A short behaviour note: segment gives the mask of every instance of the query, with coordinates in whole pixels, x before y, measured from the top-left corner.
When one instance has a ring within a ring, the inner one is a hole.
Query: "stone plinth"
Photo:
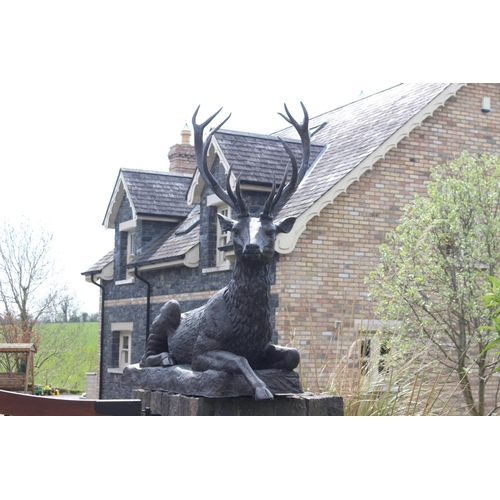
[[[276,395],[274,400],[255,401],[250,397],[220,398],[211,398],[187,396],[161,391],[152,391],[141,389],[132,390],[132,398],[141,400],[143,410],[150,409],[152,415],[173,416],[344,416],[343,397],[309,393]]]
[[[131,391],[135,389],[143,389],[151,391],[166,391],[170,393],[182,394],[188,396],[199,396],[207,398],[231,398],[243,396],[252,396],[252,389],[243,376],[211,370],[203,372],[192,371],[189,365],[178,365],[167,367],[154,367],[142,368],[137,364],[125,367],[122,377],[122,385]],[[288,370],[268,370],[255,370],[256,375],[264,382],[273,395],[280,394],[299,394],[304,392],[297,372]]]
[[[98,384],[97,373],[93,372],[90,372],[86,373],[86,398],[89,399],[97,399],[99,398],[98,389]]]

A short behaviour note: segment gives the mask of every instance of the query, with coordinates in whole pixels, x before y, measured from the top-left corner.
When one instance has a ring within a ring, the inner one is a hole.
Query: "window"
[[[120,322],[111,324],[112,339],[111,352],[110,367],[107,369],[108,373],[122,374],[125,367],[132,364],[132,346],[133,322]]]
[[[379,337],[372,334],[361,339],[360,348],[361,369],[362,375],[366,376],[375,381],[385,374],[387,370],[386,361],[389,350],[387,343],[380,339]]]
[[[137,220],[133,219],[119,223],[119,229],[120,233],[119,240],[119,262],[116,263],[118,268],[116,278],[117,279],[116,284],[128,284],[133,283],[134,277],[134,270],[126,267],[129,264],[134,260],[136,253],[136,240],[135,238],[136,234]]]
[[[380,336],[380,332],[374,331],[367,331],[363,329],[358,332],[358,338],[351,346],[348,357],[349,367],[355,369],[359,378],[359,382],[368,392],[378,391],[386,386],[388,378],[388,357],[390,354],[390,349],[386,340]]]
[[[230,244],[231,238],[231,233],[226,231],[227,232],[222,232],[221,228],[219,223],[217,221],[217,246],[216,265],[219,267],[228,264],[229,260],[227,258],[225,250],[219,250],[220,247],[223,247]],[[217,213],[229,218],[231,217],[231,211],[230,207],[226,206],[221,206],[217,208]]]
[[[120,332],[119,351],[119,368],[123,368],[131,364],[131,332],[126,331],[124,332]]]

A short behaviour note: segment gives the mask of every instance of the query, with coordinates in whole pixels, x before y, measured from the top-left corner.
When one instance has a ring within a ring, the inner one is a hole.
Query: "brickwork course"
[[[364,279],[379,263],[378,248],[389,232],[397,226],[405,206],[410,205],[416,193],[425,194],[431,168],[458,157],[461,152],[500,154],[500,84],[403,84],[311,119],[311,130],[319,129],[313,138],[312,168],[293,197],[276,218],[298,217],[292,233],[277,241],[277,255],[272,288],[274,322],[279,345],[296,345],[301,351],[301,371],[305,389],[318,392],[327,388],[331,374],[347,354],[362,324],[367,329],[374,318]],[[196,174],[188,181],[171,173],[177,184],[184,183],[187,189],[173,214],[168,213],[168,205],[175,206],[177,202],[169,197],[164,213],[155,213],[155,217],[166,219],[156,237],[148,231],[148,242],[141,251],[144,257],[155,246],[155,255],[161,255],[164,263],[179,261],[176,265],[147,269],[147,262],[136,256],[140,274],[151,283],[151,318],[166,300],[174,297],[187,307],[200,305],[230,280],[231,270],[214,270],[216,208],[206,203],[212,193]],[[116,186],[105,221],[112,221],[117,234],[114,255],[115,277],[110,281],[101,280],[106,295],[103,331],[105,350],[112,350],[111,323],[131,321],[145,326],[145,285],[138,282],[117,286],[115,281],[125,276],[124,250],[125,240],[118,232],[119,223],[130,217],[138,200],[127,200]],[[228,159],[237,158],[237,147],[251,148],[260,163],[278,156],[275,141],[266,136],[221,131],[218,139],[215,135],[214,171],[219,178],[221,165],[228,171]],[[180,261],[185,258],[187,235],[191,229],[198,231],[198,241],[190,240],[193,248],[199,243],[199,266],[188,267]],[[270,176],[267,170],[258,180],[249,175],[248,184],[255,184],[246,194],[250,200],[262,200]],[[193,208],[189,203],[200,205],[195,225],[187,232],[177,230]],[[146,333],[141,325],[134,333],[137,345],[131,361],[137,362],[142,355],[141,347]],[[123,397],[116,393],[117,382],[105,372],[105,397]],[[111,261],[111,253],[82,274],[97,276]],[[297,141],[292,128],[278,132],[285,140]],[[134,170],[125,181],[139,183],[140,172]],[[104,351],[105,370],[112,365],[112,355]],[[491,111],[482,111],[483,97],[490,98]],[[167,182],[169,176],[155,177],[151,174],[149,178]],[[185,178],[190,168],[181,168]],[[275,167],[282,172],[282,164]]]

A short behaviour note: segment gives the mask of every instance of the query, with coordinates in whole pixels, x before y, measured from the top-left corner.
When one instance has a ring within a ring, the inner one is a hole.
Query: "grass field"
[[[93,323],[52,323],[40,324],[40,342],[37,354],[35,356],[35,385],[50,385],[66,392],[85,392],[85,373],[97,371],[98,333],[98,322]]]

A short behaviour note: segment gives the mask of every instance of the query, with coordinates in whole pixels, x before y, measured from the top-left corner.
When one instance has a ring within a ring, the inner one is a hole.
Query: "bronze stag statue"
[[[290,158],[290,162],[278,187],[273,183],[271,192],[259,216],[251,216],[242,195],[239,177],[234,190],[230,186],[231,171],[227,174],[226,189],[222,188],[210,171],[207,164],[207,156],[212,137],[228,120],[229,116],[209,133],[208,137],[203,142],[203,131],[220,110],[201,124],[196,123],[199,106],[193,116],[194,139],[197,167],[203,179],[220,199],[232,208],[234,220],[219,214],[219,222],[223,231],[231,231],[236,258],[232,278],[228,285],[213,295],[205,305],[182,314],[178,302],[174,300],[165,303],[152,325],[141,367],[190,364],[194,371],[214,370],[242,375],[251,386],[254,399],[259,400],[272,399],[273,395],[254,371],[260,369],[275,369],[292,370],[299,364],[300,356],[298,350],[271,344],[272,328],[270,318],[270,266],[274,253],[276,236],[279,232],[288,233],[295,223],[295,218],[289,218],[276,223],[273,218],[287,202],[298,187],[308,168],[310,156],[310,145],[309,120],[306,108],[301,104],[304,114],[303,122],[299,125],[285,105],[286,116],[279,114],[294,127],[300,136],[303,152],[300,167],[289,146],[279,137]],[[292,174],[287,182],[289,165]]]

